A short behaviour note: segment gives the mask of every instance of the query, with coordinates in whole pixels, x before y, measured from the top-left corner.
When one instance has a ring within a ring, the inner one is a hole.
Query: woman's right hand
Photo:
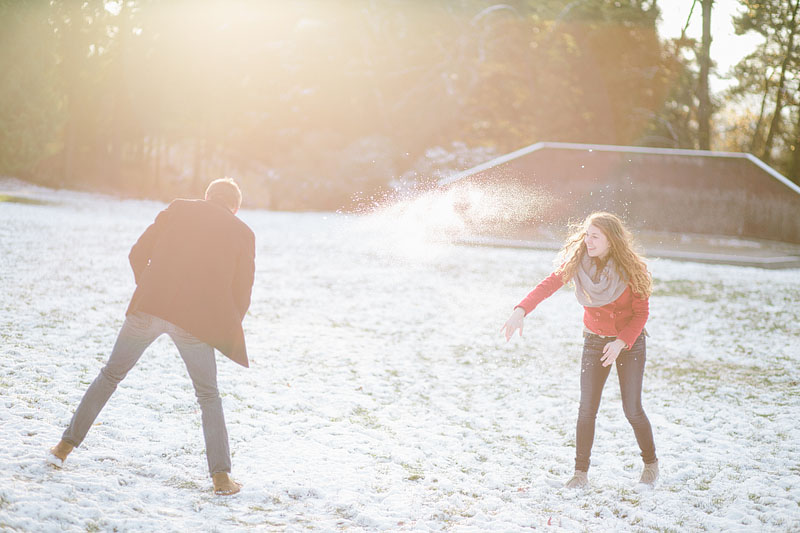
[[[523,328],[523,323],[525,315],[525,311],[520,307],[516,307],[509,318],[501,329],[505,336],[507,343],[517,329],[521,338],[522,334]]]

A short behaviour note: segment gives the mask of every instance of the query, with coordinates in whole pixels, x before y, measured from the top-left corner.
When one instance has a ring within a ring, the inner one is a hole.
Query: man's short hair
[[[213,200],[221,203],[233,211],[238,210],[241,205],[242,197],[241,191],[235,181],[230,178],[221,178],[213,181],[208,185],[205,194],[207,200]]]

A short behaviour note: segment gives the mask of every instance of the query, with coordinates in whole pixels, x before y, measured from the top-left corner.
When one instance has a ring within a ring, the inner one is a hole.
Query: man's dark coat
[[[147,228],[132,248],[129,257],[137,285],[126,314],[140,311],[159,317],[180,327],[217,349],[229,358],[245,367],[249,366],[242,326],[242,321],[250,303],[254,274],[255,237],[251,229],[227,208],[213,201],[177,199],[158,214],[153,224]]]

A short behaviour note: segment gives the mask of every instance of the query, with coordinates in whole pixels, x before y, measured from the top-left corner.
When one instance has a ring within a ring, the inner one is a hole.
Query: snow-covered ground
[[[241,494],[226,498],[213,496],[206,468],[199,412],[185,368],[167,336],[158,340],[124,381],[79,449],[60,471],[45,464],[45,453],[59,438],[81,396],[108,356],[134,285],[126,253],[164,204],[42,189],[0,180],[0,190],[52,201],[46,205],[0,202],[0,531],[523,531],[533,529],[559,531],[798,531],[800,515],[800,272],[655,261],[643,403],[653,425],[662,473],[655,490],[637,489],[640,461],[633,434],[622,412],[615,372],[610,377],[599,413],[589,488],[575,493],[560,487],[572,472],[581,342],[581,309],[568,289],[557,292],[526,320],[524,337],[505,343],[499,330],[513,306],[550,270],[553,252],[455,246],[442,239],[454,228],[451,220],[440,225],[435,203],[387,210],[367,216],[242,211],[241,216],[257,235],[257,271],[252,306],[244,322],[252,363],[246,370],[219,356],[219,378],[233,451],[233,476],[244,484]]]

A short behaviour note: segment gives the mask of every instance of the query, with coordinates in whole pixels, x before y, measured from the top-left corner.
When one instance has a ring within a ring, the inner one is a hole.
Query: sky
[[[717,75],[712,76],[710,83],[713,92],[717,92],[731,84],[732,80],[719,79],[725,73],[741,59],[757,47],[762,38],[753,33],[747,35],[737,36],[734,31],[732,17],[743,10],[738,0],[715,0],[713,7],[711,20],[712,32],[711,57],[717,64]],[[692,8],[693,0],[666,0],[659,3],[662,13],[658,28],[660,35],[664,38],[679,37]],[[702,9],[700,0],[697,0],[687,32],[687,36],[700,39],[702,34]]]

